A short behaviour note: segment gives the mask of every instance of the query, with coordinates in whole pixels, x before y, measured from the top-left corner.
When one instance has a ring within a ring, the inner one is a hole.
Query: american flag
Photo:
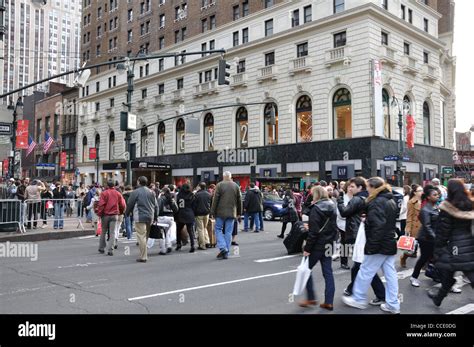
[[[36,143],[30,135],[29,138],[29,145],[27,149],[26,156],[27,158],[29,154],[33,151],[37,144]]]
[[[52,137],[51,138],[48,132],[46,132],[45,135],[45,142],[43,148],[44,154],[48,154],[47,153],[49,149],[53,143],[54,141]]]

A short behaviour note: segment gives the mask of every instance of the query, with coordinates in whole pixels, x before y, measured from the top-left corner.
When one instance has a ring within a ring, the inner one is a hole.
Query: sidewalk
[[[26,230],[26,233],[12,232],[0,232],[0,242],[33,242],[62,239],[93,235],[95,234],[92,224],[83,222],[84,231],[82,230],[76,221],[69,221],[65,222],[64,229],[54,229],[52,225],[48,225],[44,230],[40,226],[36,229]]]

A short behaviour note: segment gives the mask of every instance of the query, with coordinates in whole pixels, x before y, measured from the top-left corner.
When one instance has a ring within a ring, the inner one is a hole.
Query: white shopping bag
[[[155,243],[155,239],[149,238],[147,242],[147,248],[149,249],[153,247]]]
[[[356,239],[353,249],[352,259],[354,262],[363,263],[364,257],[364,250],[366,242],[365,223],[361,221],[359,228]]]
[[[309,268],[308,261],[309,263],[308,257],[303,257],[303,258],[300,265],[299,265],[297,269],[296,278],[293,290],[293,295],[300,295],[303,291],[305,288],[310,275],[311,275],[311,271]]]
[[[171,223],[170,232],[170,241],[173,246],[174,244],[175,246],[177,237],[176,234],[176,223],[174,222]]]

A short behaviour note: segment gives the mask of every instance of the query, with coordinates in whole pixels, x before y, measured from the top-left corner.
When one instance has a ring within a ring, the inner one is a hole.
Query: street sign
[[[44,163],[40,163],[36,164],[36,170],[41,170],[54,171],[56,168],[56,164]]]
[[[451,175],[454,174],[454,168],[450,167],[443,167],[442,169],[442,173],[447,175]]]
[[[397,155],[389,155],[384,157],[384,161],[396,161],[400,160],[400,157]],[[401,161],[410,161],[410,157],[404,156],[403,155],[403,160]]]
[[[2,123],[4,122],[0,123],[0,135],[6,135],[11,136],[12,134],[12,124],[10,123]]]

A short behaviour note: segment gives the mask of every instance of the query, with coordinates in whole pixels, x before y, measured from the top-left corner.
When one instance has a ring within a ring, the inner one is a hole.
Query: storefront
[[[299,187],[300,191],[304,190],[312,184],[319,181],[319,162],[303,162],[301,163],[287,163],[286,168],[287,175],[290,175],[294,177],[300,177]]]
[[[167,164],[159,163],[144,161],[133,161],[131,165],[132,169],[132,183],[137,181],[138,177],[144,176],[147,177],[149,183],[154,183],[159,182],[161,186],[172,183],[171,172],[171,165]]]
[[[193,185],[193,169],[191,168],[187,168],[183,169],[173,169],[172,172],[172,182],[175,186],[179,187],[183,185],[184,184],[188,184]]]

